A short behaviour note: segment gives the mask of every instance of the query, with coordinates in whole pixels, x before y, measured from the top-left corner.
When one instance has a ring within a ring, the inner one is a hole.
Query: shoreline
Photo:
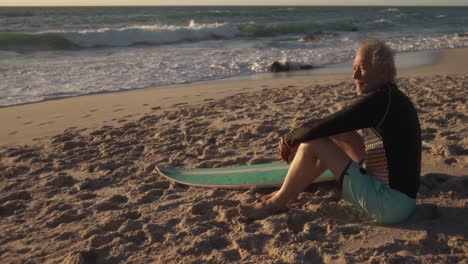
[[[173,109],[184,104],[194,105],[239,93],[259,91],[263,89],[275,89],[287,85],[304,86],[321,83],[340,82],[346,82],[351,80],[350,74],[336,73],[338,74],[310,75],[282,75],[275,77],[263,79],[249,80],[227,79],[174,85],[117,92],[87,95],[0,108],[0,122],[9,125],[0,127],[0,141],[2,145],[33,144],[42,138],[55,135],[70,127],[78,127],[84,129],[94,129],[104,125],[117,124],[140,117],[144,115]],[[434,64],[399,70],[397,77],[426,76],[436,74],[461,74],[468,68],[468,48],[444,50]]]
[[[79,97],[126,92],[149,89],[165,89],[174,87],[207,84],[215,82],[238,81],[248,81],[299,76],[319,76],[330,75],[351,74],[352,60],[344,62],[317,67],[310,70],[297,70],[286,72],[280,72],[276,73],[272,72],[265,72],[242,76],[229,77],[218,79],[203,80],[183,83],[170,84],[158,86],[153,86],[138,88],[131,88],[122,90],[110,91],[104,91],[67,97],[62,97],[52,98],[31,102],[25,102],[12,105],[1,105],[0,108],[5,108],[46,102],[56,100],[62,100]],[[397,68],[406,69],[417,68],[422,66],[431,65],[437,62],[437,58],[447,49],[443,49],[437,50],[416,51],[400,53],[396,54],[396,64]],[[417,61],[415,62],[411,62],[410,58]],[[404,62],[400,65],[400,60]]]

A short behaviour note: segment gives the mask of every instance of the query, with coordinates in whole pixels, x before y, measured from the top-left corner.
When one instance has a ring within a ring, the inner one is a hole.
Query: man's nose
[[[353,79],[359,79],[361,76],[360,71],[361,70],[357,69],[353,71]]]

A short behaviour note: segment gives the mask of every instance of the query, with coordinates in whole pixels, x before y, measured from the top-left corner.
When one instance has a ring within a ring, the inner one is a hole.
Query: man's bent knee
[[[300,145],[298,151],[300,151],[302,155],[318,159],[336,175],[341,175],[344,170],[351,160],[349,157],[337,144],[327,137],[309,141]]]
[[[320,138],[312,140],[300,144],[298,150],[299,151],[303,153],[312,154],[318,155],[320,149],[326,145],[326,144],[331,141],[327,138]]]

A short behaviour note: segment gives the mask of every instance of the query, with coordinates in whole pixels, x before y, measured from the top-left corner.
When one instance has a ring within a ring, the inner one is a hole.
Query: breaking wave
[[[0,33],[0,49],[62,49],[79,48],[102,47],[118,47],[135,45],[140,44],[159,45],[164,44],[215,39],[228,39],[236,37],[239,33],[237,26],[227,23],[201,24],[196,24],[192,19],[188,26],[161,26],[157,25],[151,26],[139,26],[120,28],[115,29],[109,28],[105,28],[94,30],[84,30],[72,32],[51,32],[29,33]]]

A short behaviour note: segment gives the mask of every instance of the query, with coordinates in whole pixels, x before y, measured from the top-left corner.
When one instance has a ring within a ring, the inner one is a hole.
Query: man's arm
[[[292,146],[318,138],[330,136],[359,129],[370,127],[375,127],[381,121],[385,111],[388,100],[387,92],[383,91],[378,91],[360,99],[350,106],[342,110],[328,116],[320,120],[314,120],[303,125],[303,126],[288,134],[284,138],[285,142],[288,146]]]

